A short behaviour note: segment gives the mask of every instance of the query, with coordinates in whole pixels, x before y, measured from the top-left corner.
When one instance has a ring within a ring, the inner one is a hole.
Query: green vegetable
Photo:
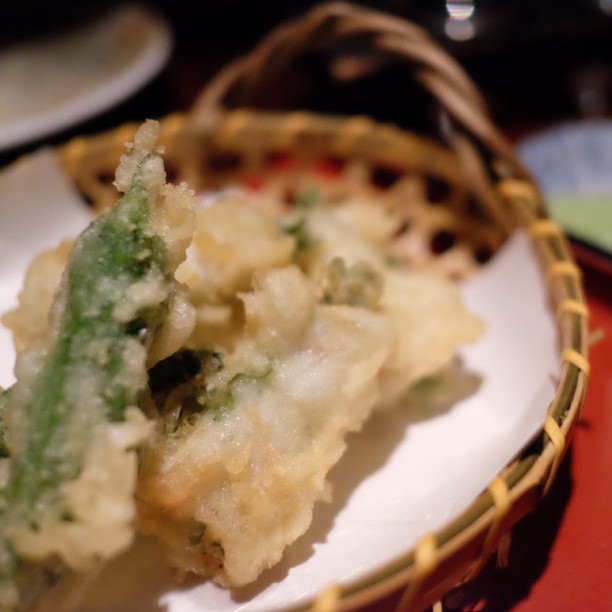
[[[9,394],[9,389],[0,389],[0,458],[7,456],[8,452],[5,443],[6,431],[6,427],[4,423],[4,416],[8,402]]]
[[[44,525],[74,521],[63,486],[78,477],[99,424],[123,421],[127,407],[135,405],[146,380],[144,358],[153,333],[164,319],[172,289],[172,276],[164,243],[151,226],[151,203],[156,194],[151,192],[146,178],[156,169],[147,165],[154,156],[148,154],[136,165],[131,186],[116,207],[92,223],[80,236],[69,259],[58,296],[55,302],[41,362],[35,369],[2,395],[3,415],[7,425],[5,442],[9,452],[9,478],[3,492],[0,510],[0,610],[28,608],[37,590],[51,586],[62,572],[57,559],[33,561],[18,554],[15,533],[29,530],[35,533]],[[134,296],[140,286],[156,287],[153,298],[137,300]]]
[[[297,195],[295,203],[296,207],[299,208],[306,209],[311,208],[317,204],[321,200],[320,195],[318,190],[314,187],[310,187],[303,190]]]
[[[238,387],[251,381],[265,379],[273,370],[273,362],[270,357],[264,356],[245,370],[225,369],[223,354],[206,350],[195,351],[183,349],[159,363],[149,372],[150,386],[155,404],[162,417],[165,432],[169,434],[183,435],[188,427],[192,426],[203,413],[211,414],[213,421],[220,421],[233,407],[235,399],[234,395]]]
[[[335,257],[327,264],[326,271],[324,289],[321,301],[326,304],[344,305],[373,309],[377,308],[383,291],[383,280],[381,275],[365,262],[360,262],[348,267],[343,259]]]
[[[301,217],[290,224],[283,226],[282,229],[283,233],[294,236],[296,242],[295,245],[295,253],[298,254],[311,248],[315,243],[315,242],[308,230],[306,219]]]
[[[151,368],[149,372],[149,387],[157,408],[161,412],[163,412],[167,398],[178,386],[191,381],[202,373],[208,374],[220,371],[224,367],[221,353],[204,350],[196,351],[188,349],[182,349],[161,361]]]

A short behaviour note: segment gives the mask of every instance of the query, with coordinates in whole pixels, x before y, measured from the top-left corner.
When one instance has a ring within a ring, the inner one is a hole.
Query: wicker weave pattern
[[[349,197],[362,197],[400,211],[405,220],[404,229],[395,239],[392,252],[399,259],[419,268],[434,268],[454,278],[463,278],[472,274],[499,247],[505,236],[504,231],[473,216],[469,207],[466,182],[455,156],[440,145],[389,126],[383,126],[365,118],[343,120],[304,113],[281,115],[237,111],[225,114],[213,130],[196,132],[190,129],[184,116],[173,116],[163,122],[160,142],[165,146],[167,163],[173,179],[184,180],[199,191],[214,190],[230,184],[249,184],[269,193],[271,201],[290,203],[292,195],[308,187],[313,187],[332,200]],[[125,126],[113,133],[89,140],[88,154],[84,154],[85,141],[75,140],[59,151],[64,166],[74,175],[78,187],[98,212],[113,203],[117,194],[112,184],[112,172],[135,126]]]

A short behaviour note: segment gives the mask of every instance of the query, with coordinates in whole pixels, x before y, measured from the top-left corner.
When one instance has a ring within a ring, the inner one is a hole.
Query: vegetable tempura
[[[17,381],[5,394],[3,420],[3,446],[7,457],[2,460],[2,503],[0,509],[0,609],[31,609],[44,594],[43,609],[58,609],[66,603],[66,585],[73,586],[131,543],[134,533],[134,493],[137,471],[136,449],[151,434],[151,425],[137,407],[137,400],[147,382],[146,358],[155,330],[163,323],[174,296],[174,270],[183,258],[192,233],[191,194],[186,187],[166,186],[162,160],[153,150],[159,129],[156,123],[148,122],[137,133],[129,155],[123,157],[116,176],[116,186],[125,194],[116,207],[93,222],[77,240],[71,252],[52,308],[48,327],[41,330],[39,338],[28,338],[29,347],[18,355],[15,370]],[[29,314],[22,310],[7,318],[16,322]],[[26,287],[21,304],[28,304]]]
[[[181,263],[191,235],[187,188],[162,187],[161,161],[150,152],[155,138],[140,131],[133,155],[125,159],[117,174],[119,187],[128,191],[121,204],[78,239],[67,264],[49,328],[37,308],[52,301],[53,277],[59,278],[70,248],[64,244],[33,262],[16,310],[3,317],[20,349],[17,386],[0,395],[0,413],[5,412],[8,483],[4,491],[2,581],[4,602],[24,602],[25,584],[44,583],[60,567],[83,573],[130,544],[134,527],[162,541],[173,564],[182,573],[196,573],[231,587],[247,584],[281,559],[284,549],[309,528],[316,502],[332,494],[326,476],[345,450],[347,433],[359,429],[374,410],[397,406],[414,383],[437,372],[449,362],[461,345],[478,339],[484,323],[465,309],[457,286],[439,276],[410,270],[389,257],[388,247],[402,221],[398,214],[363,200],[327,201],[311,189],[290,211],[264,205],[243,192],[204,198],[195,216],[195,233],[185,262]],[[33,461],[25,436],[41,449],[40,462]],[[42,471],[43,460],[59,449],[57,463]],[[33,483],[26,495],[20,479]],[[41,415],[54,415],[52,427]],[[64,352],[54,358],[57,343]]]
[[[460,345],[477,339],[483,330],[482,322],[464,309],[457,287],[441,278],[388,265],[384,253],[396,221],[374,205],[351,202],[331,206],[323,202],[276,219],[266,216],[243,197],[222,198],[198,212],[194,244],[178,275],[187,282],[198,323],[180,359],[171,357],[165,365],[167,385],[155,398],[161,421],[153,439],[143,451],[138,488],[141,528],[165,541],[175,567],[204,575],[230,586],[247,584],[280,559],[284,549],[310,526],[315,502],[330,495],[326,475],[344,452],[346,433],[359,428],[375,408],[394,405],[414,382],[437,371],[451,359]],[[165,374],[162,368],[151,373],[152,381]],[[170,372],[182,371],[172,384]]]

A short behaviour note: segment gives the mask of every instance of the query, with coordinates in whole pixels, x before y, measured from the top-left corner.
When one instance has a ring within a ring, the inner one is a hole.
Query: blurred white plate
[[[551,216],[558,221],[570,236],[608,256],[612,254],[612,120],[580,120],[560,124],[526,138],[518,146],[518,153],[535,178],[546,198]]]
[[[147,9],[135,6],[117,8],[96,22],[57,36],[0,47],[0,151],[24,144],[67,128],[106,110],[133,94],[152,78],[166,64],[171,48],[171,34],[168,26],[159,16]]]

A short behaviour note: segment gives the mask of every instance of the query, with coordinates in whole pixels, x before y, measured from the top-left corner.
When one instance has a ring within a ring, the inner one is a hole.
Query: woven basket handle
[[[333,2],[315,7],[301,19],[281,25],[261,41],[257,47],[245,56],[231,63],[210,81],[193,106],[192,117],[195,125],[210,127],[226,109],[230,96],[232,106],[248,106],[254,94],[262,84],[278,84],[300,57],[313,50],[325,48],[332,44],[353,42],[357,40],[368,48],[386,52],[407,62],[415,79],[423,85],[439,102],[456,127],[460,127],[489,151],[493,159],[506,161],[504,174],[522,178],[529,178],[511,147],[489,119],[483,99],[463,69],[418,26],[400,18],[342,2]],[[474,155],[467,152],[466,143],[456,139],[455,145],[462,157]],[[466,159],[467,166],[474,164]]]

